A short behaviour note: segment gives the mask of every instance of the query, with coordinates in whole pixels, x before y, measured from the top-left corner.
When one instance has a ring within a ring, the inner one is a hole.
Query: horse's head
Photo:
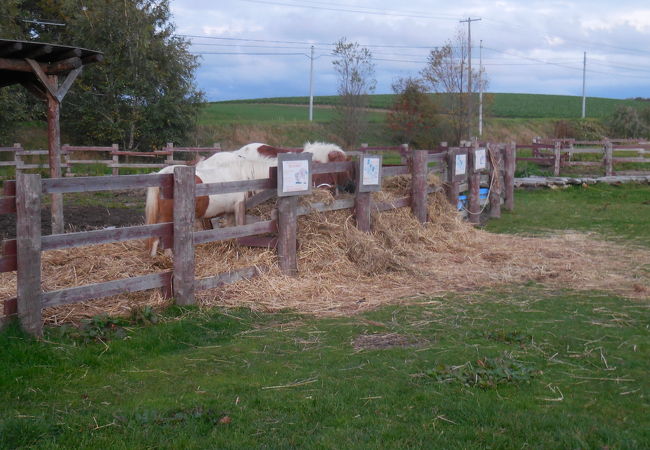
[[[313,176],[313,182],[318,187],[327,187],[334,191],[344,191],[350,193],[354,193],[356,186],[354,180],[352,170],[347,170],[342,172],[323,174],[318,174]],[[339,150],[331,150],[327,155],[327,162],[342,162],[351,161],[351,157],[347,156],[342,150],[338,149]],[[315,164],[322,163],[319,161],[315,161]]]

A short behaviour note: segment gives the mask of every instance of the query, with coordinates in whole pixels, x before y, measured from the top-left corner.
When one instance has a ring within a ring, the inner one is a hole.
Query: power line
[[[384,10],[337,8],[326,6],[304,5],[279,2],[275,1],[259,0],[239,0],[246,2],[279,6],[283,6],[321,10],[362,14],[396,17],[422,18],[429,19],[454,21],[458,18],[449,16],[448,17],[442,16],[419,14],[412,14],[396,12],[397,11],[388,12]]]

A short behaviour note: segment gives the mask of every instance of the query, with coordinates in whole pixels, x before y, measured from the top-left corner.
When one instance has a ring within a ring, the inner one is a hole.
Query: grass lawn
[[[544,189],[530,190],[520,189],[515,191],[515,209],[511,212],[502,212],[502,218],[488,222],[487,229],[494,232],[541,234],[558,231],[573,230],[588,232],[595,232],[608,239],[650,246],[650,185],[630,184],[613,185],[597,184],[586,187],[574,186],[560,190]]]
[[[145,309],[129,319],[96,318],[81,328],[48,327],[44,341],[35,342],[12,326],[0,334],[0,448],[34,447],[43,448],[411,448],[648,448],[650,444],[650,311],[647,301],[622,298],[603,292],[580,292],[547,288],[534,282],[487,291],[412,299],[358,316],[325,319],[291,313],[264,314],[241,310],[204,310],[171,308],[159,316]],[[490,229],[500,232],[544,233],[550,230],[578,229],[649,246],[650,187],[640,185],[517,192],[515,212],[489,224]],[[525,211],[536,213],[536,221],[525,217]]]

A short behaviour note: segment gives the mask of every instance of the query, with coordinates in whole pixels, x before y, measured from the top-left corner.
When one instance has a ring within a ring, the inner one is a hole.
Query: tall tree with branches
[[[467,90],[468,60],[467,37],[463,30],[459,30],[453,40],[448,40],[443,47],[431,50],[425,68],[421,71],[421,75],[433,92],[441,94],[441,112],[446,115],[449,126],[453,131],[453,140],[457,143],[464,138],[468,139],[472,136],[467,136],[467,131],[470,125],[474,125],[475,118],[471,118],[472,124],[468,123],[468,108],[471,101],[475,103],[482,83],[484,91],[487,83],[484,73],[479,75],[479,71],[472,69],[472,97]],[[474,112],[478,108],[472,108]]]
[[[368,97],[376,88],[375,70],[372,55],[369,49],[362,47],[357,42],[349,42],[346,38],[342,38],[335,44],[333,65],[338,77],[338,89],[339,101],[336,106],[333,124],[335,131],[343,141],[346,147],[351,147],[357,145],[361,135],[368,125]]]
[[[438,121],[437,108],[433,98],[426,90],[425,84],[421,79],[412,77],[400,78],[393,83],[392,88],[395,94],[393,105],[386,117],[386,122],[394,137],[400,144],[407,143],[416,148],[432,148],[435,144]]]

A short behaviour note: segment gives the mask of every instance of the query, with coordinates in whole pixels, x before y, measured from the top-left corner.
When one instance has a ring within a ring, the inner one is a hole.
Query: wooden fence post
[[[356,172],[356,187],[354,212],[357,228],[364,232],[371,232],[371,192],[360,192],[359,189],[361,185],[361,180],[363,168],[362,169],[363,155],[357,159]]]
[[[72,169],[70,162],[70,154],[68,149],[67,148],[71,146],[68,144],[64,144],[62,147],[61,151],[64,159],[65,171],[65,177],[69,177],[73,176]]]
[[[502,162],[501,153],[499,147],[493,144],[488,144],[488,150],[491,163],[492,161],[489,179],[489,184],[490,188],[489,192],[490,212],[489,216],[492,218],[497,218],[501,217],[501,195],[502,187],[501,174],[502,172],[501,168]]]
[[[428,150],[418,150],[412,152],[411,165],[411,210],[420,223],[426,223],[428,217],[427,196],[428,198],[427,185],[428,163],[427,158],[428,154]]]
[[[516,144],[512,142],[506,145],[504,153],[504,197],[505,195],[504,204],[504,209],[511,211],[514,209],[514,177],[516,165]]]
[[[297,275],[297,214],[298,196],[289,196],[287,197],[279,197],[277,202],[278,216],[278,242],[277,246],[278,258],[278,264],[282,272],[287,275]]]
[[[605,176],[612,176],[613,172],[613,147],[610,141],[606,140],[604,144],[604,151],[603,162],[605,170]]]
[[[172,165],[175,163],[173,150],[174,144],[169,142],[168,142],[164,150],[166,151],[170,151],[171,153],[166,157],[165,164]]]
[[[119,175],[119,167],[116,166],[119,164],[119,155],[118,155],[114,153],[119,151],[119,144],[112,144],[112,165],[113,163],[112,171],[112,175],[115,176]]]
[[[38,336],[42,336],[41,269],[41,175],[17,173],[16,190],[17,282],[17,305],[18,313],[23,329],[27,332]]]
[[[561,152],[561,142],[557,141],[554,144],[554,176],[558,177],[560,174]]]
[[[475,153],[478,146],[478,142],[474,141],[473,146],[468,151],[468,209],[468,221],[471,223],[480,223],[480,172],[476,172],[475,157]]]
[[[400,159],[402,164],[406,164],[408,160],[409,156],[409,144],[400,144]]]
[[[193,228],[195,220],[195,168],[190,166],[179,166],[174,169],[174,206],[173,211],[174,215],[173,234],[173,292],[177,305],[191,305],[195,303],[194,290],[195,263],[193,237]]]
[[[452,148],[447,149],[447,181],[444,186],[447,198],[451,205],[456,209],[458,204],[459,190],[459,182],[455,180],[455,161],[456,151]]]
[[[20,143],[14,143],[13,145],[14,149],[14,153],[15,171],[16,177],[20,170],[23,163],[22,158],[19,152],[22,150],[21,145]]]

